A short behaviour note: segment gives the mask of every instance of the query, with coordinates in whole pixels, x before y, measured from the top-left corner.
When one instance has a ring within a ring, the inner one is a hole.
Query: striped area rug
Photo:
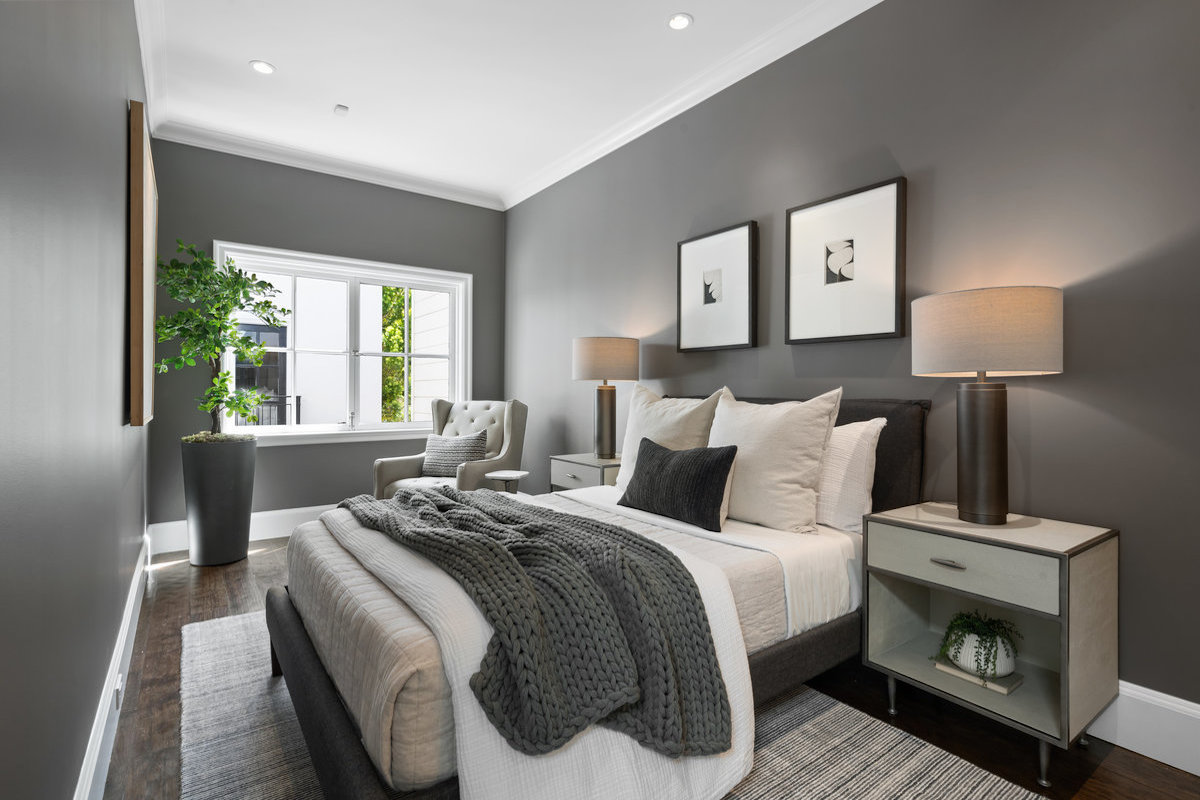
[[[271,677],[266,620],[261,612],[191,624],[184,627],[181,672],[181,800],[319,800],[322,796],[283,680]],[[754,770],[725,800],[815,800],[819,798],[852,798],[856,800],[991,798],[998,800],[1031,800],[1038,797],[953,755],[811,689],[803,688],[762,708],[757,715]]]

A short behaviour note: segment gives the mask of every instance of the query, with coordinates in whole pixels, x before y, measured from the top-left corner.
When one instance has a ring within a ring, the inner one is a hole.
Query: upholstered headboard
[[[873,511],[881,511],[919,503],[922,499],[922,488],[926,418],[931,405],[929,400],[842,399],[837,421],[838,425],[864,421],[878,417],[887,418],[887,424],[881,434],[877,448],[875,477],[872,493]],[[775,403],[798,399],[794,398],[738,398],[743,401],[758,403]]]

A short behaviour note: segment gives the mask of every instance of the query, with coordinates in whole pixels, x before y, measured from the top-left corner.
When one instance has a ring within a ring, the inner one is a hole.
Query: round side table
[[[528,471],[520,470],[497,470],[485,474],[484,478],[503,484],[503,491],[510,493],[516,493],[519,481],[530,474]]]

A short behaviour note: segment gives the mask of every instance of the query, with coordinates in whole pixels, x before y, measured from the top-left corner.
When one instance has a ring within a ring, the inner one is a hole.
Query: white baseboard
[[[85,800],[102,797],[112,744],[115,732],[116,718],[120,714],[115,694],[120,679],[126,674],[128,653],[131,647],[145,589],[146,565],[148,561],[149,540],[144,538],[129,591],[113,652],[102,689],[74,795],[74,800]]]
[[[1200,741],[1200,704],[1195,703],[1126,682],[1120,681],[1118,699],[1089,727],[1088,734],[1193,774],[1200,775],[1200,749],[1196,743]]]
[[[250,541],[266,539],[288,537],[296,526],[317,519],[322,513],[335,507],[332,505],[315,506],[254,512],[251,516]],[[152,555],[187,550],[189,546],[186,519],[154,523],[148,526]]]

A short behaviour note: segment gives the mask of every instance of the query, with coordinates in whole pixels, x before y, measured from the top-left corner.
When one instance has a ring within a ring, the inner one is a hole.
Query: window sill
[[[265,447],[296,445],[331,444],[395,440],[425,439],[432,431],[431,427],[418,429],[387,430],[324,431],[320,432],[296,432],[256,433],[257,447]]]

